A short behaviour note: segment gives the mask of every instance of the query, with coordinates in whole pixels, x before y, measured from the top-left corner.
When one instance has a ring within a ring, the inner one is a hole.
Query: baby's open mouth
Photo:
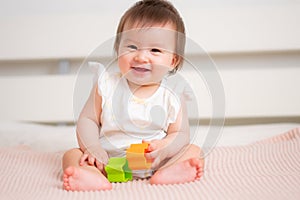
[[[133,67],[131,68],[139,72],[146,72],[150,71],[150,69],[138,67]]]

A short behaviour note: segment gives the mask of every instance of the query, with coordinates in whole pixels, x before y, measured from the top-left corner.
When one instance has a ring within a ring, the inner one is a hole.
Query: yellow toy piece
[[[129,168],[132,170],[136,170],[149,169],[151,166],[151,161],[147,160],[145,157],[145,153],[147,153],[147,149],[149,145],[148,143],[142,143],[138,144],[131,144],[131,146],[127,149],[126,153],[126,157],[128,161]]]

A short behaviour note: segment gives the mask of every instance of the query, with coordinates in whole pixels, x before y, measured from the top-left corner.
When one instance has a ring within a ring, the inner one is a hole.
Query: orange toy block
[[[149,145],[148,143],[142,143],[138,144],[131,144],[131,146],[127,149],[126,153],[126,157],[128,161],[129,168],[132,170],[136,170],[149,169],[151,166],[151,161],[147,160],[145,157],[145,153],[147,153],[147,149]]]

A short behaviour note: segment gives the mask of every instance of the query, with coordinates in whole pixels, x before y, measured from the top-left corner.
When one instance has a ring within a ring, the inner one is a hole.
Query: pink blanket
[[[84,199],[107,199],[111,200],[116,199],[137,199],[141,200],[150,199],[220,199],[295,199],[300,199],[300,129],[298,128],[270,139],[264,140],[247,146],[227,147],[220,147],[216,148],[210,153],[206,159],[206,163],[205,174],[200,181],[190,183],[174,185],[150,185],[147,180],[141,180],[124,183],[114,183],[112,191],[86,192],[68,192],[63,190],[61,178],[62,174],[61,165],[62,152],[52,153],[45,153],[33,151],[24,147],[0,149],[0,199],[20,199],[24,200],[29,199],[45,200],[50,199],[57,200],[61,199],[65,200]]]

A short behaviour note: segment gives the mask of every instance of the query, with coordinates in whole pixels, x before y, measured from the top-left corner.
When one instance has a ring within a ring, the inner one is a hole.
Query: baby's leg
[[[202,175],[203,175],[204,161],[201,150],[198,146],[194,145],[189,145],[181,150],[179,154],[168,161],[165,165],[158,169],[158,170],[150,179],[150,184],[173,184],[189,182],[196,180],[199,180]]]
[[[104,190],[111,189],[112,185],[102,173],[94,166],[89,165],[81,166],[79,165],[79,161],[81,157],[83,154],[81,150],[79,149],[71,149],[64,154],[63,161],[63,168],[64,172],[63,179],[63,185],[65,190],[72,191],[83,191]]]

